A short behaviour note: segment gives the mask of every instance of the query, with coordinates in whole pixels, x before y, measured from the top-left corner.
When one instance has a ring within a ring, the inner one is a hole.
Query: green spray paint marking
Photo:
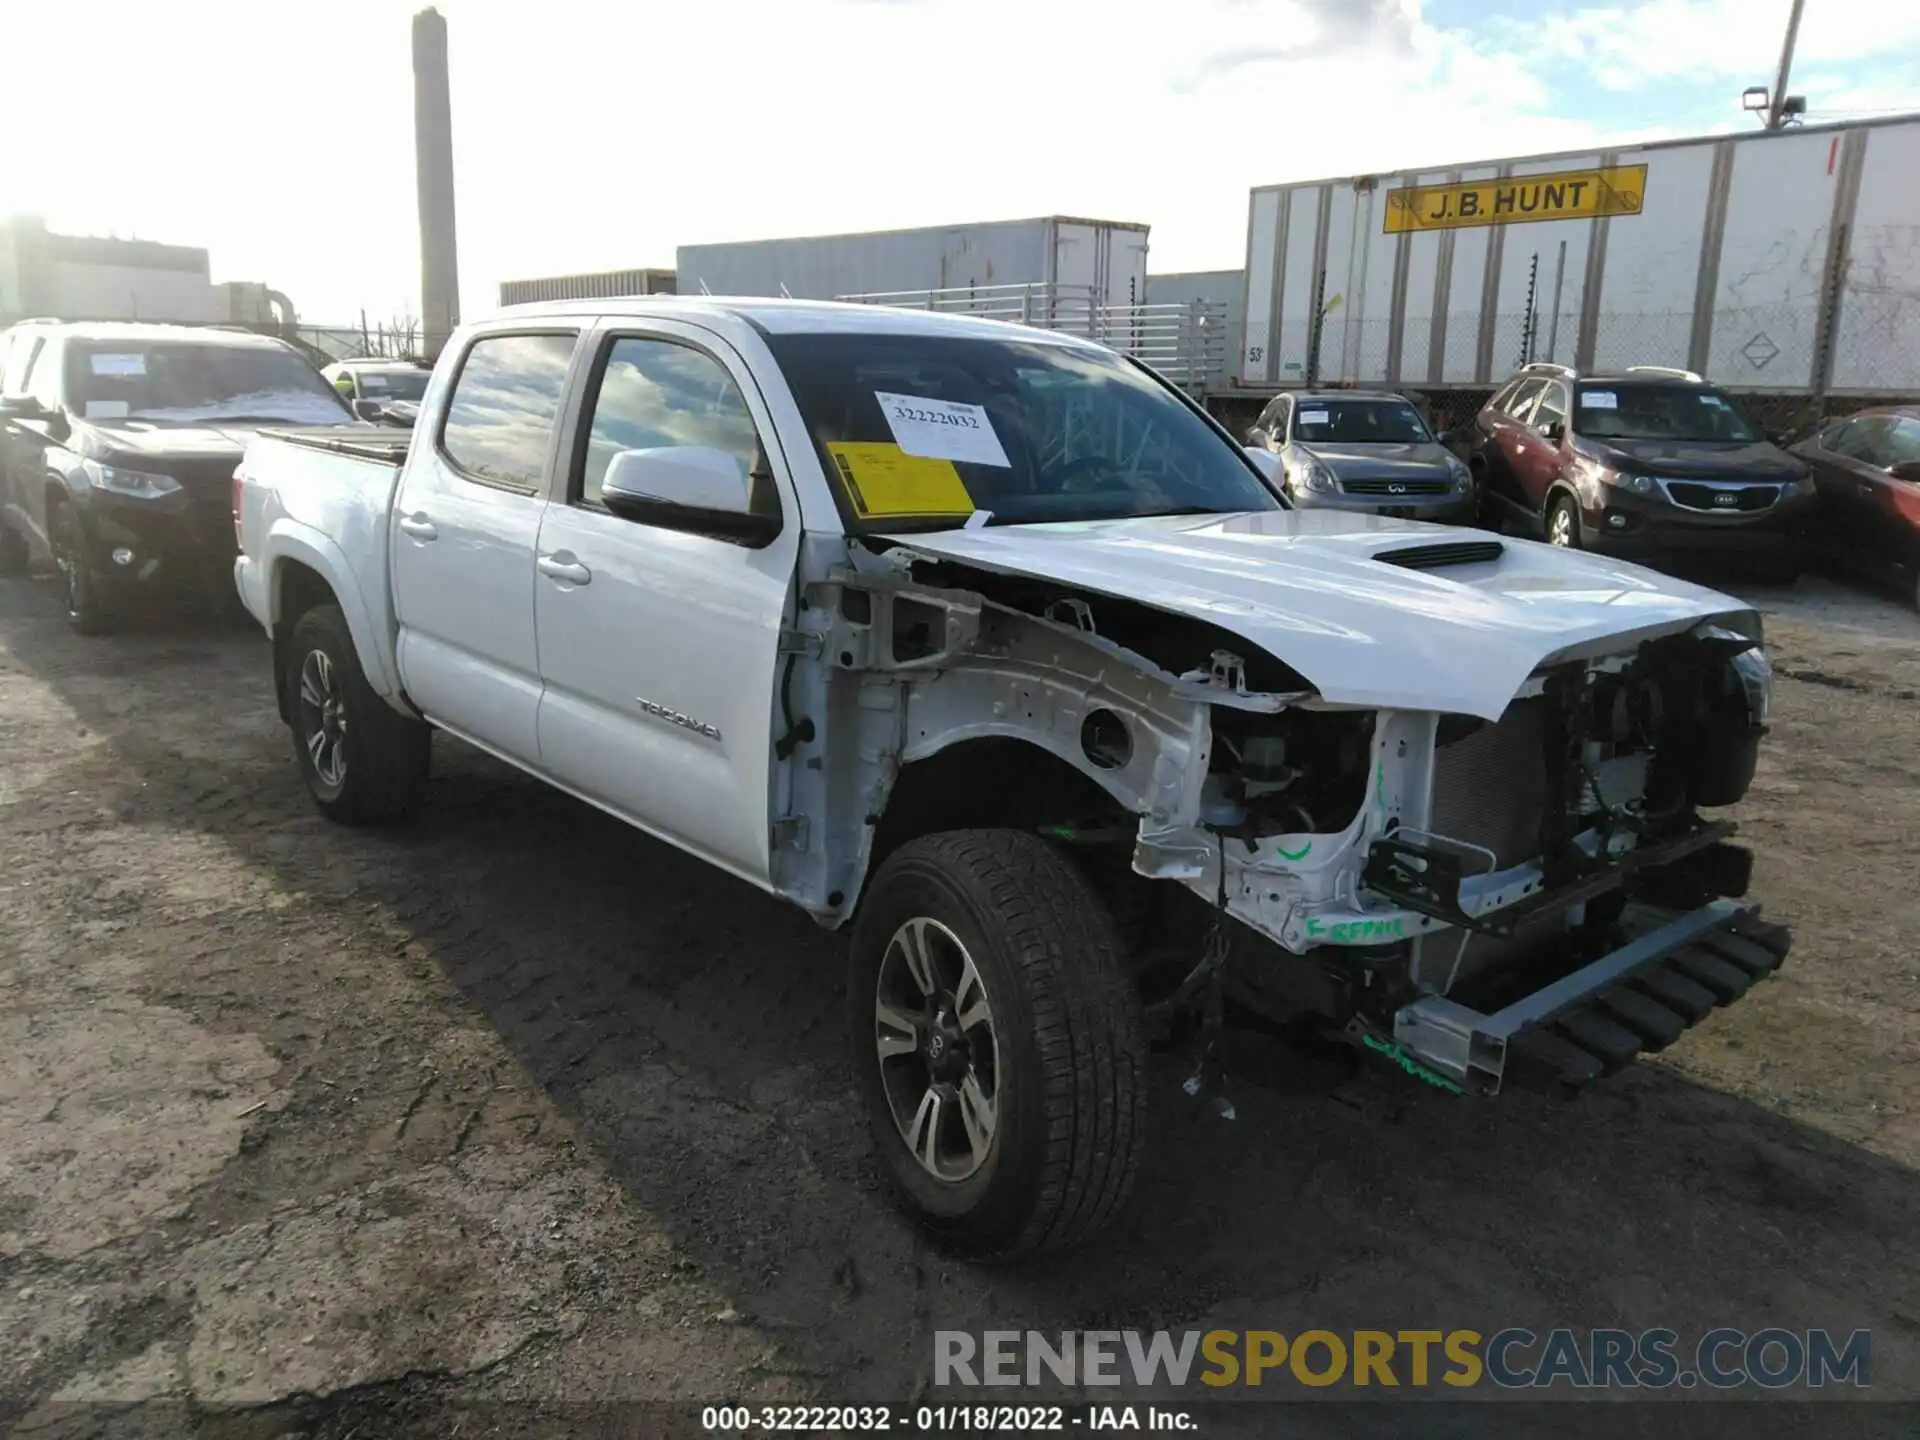
[[[1336,923],[1328,927],[1318,916],[1308,916],[1305,923],[1305,931],[1308,938],[1329,940],[1334,943],[1346,943],[1404,938],[1404,921],[1399,918],[1388,920],[1364,920]]]
[[[1452,1080],[1429,1069],[1412,1058],[1398,1045],[1364,1033],[1359,1037],[1363,1046],[1384,1056],[1410,1075],[1454,1095],[1465,1095],[1464,1088]]]
[[[1384,757],[1380,766],[1376,773],[1377,778],[1375,800],[1376,806],[1383,823],[1387,814],[1386,800],[1384,794]]]
[[[1301,849],[1296,852],[1289,851],[1283,847],[1276,846],[1277,852],[1282,858],[1291,861],[1297,861],[1307,856],[1312,848],[1312,842],[1308,841]]]

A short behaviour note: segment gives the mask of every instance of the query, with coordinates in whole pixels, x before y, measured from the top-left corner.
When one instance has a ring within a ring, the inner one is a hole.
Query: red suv
[[[1491,525],[1512,519],[1556,545],[1597,550],[1635,560],[1725,559],[1785,582],[1802,570],[1817,490],[1805,463],[1776,446],[1722,393],[1691,372],[1639,365],[1614,374],[1580,374],[1563,365],[1536,363],[1523,368],[1477,415],[1467,435],[1468,458]]]

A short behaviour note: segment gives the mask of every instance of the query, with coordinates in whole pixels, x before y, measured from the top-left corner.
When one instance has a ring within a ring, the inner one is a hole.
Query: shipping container
[[[1092,291],[1103,304],[1141,304],[1146,281],[1147,225],[1057,217],[877,232],[685,246],[676,251],[677,268],[683,293],[829,299],[891,293],[1039,285]]]
[[[1203,317],[1208,325],[1221,324],[1220,337],[1209,337],[1206,366],[1199,379],[1201,388],[1211,391],[1225,384],[1235,363],[1244,350],[1245,272],[1240,270],[1152,273],[1146,279],[1145,296],[1148,305],[1156,308],[1181,305]]]
[[[1878,120],[1654,143],[1253,189],[1238,381],[1253,390],[1344,381],[1437,389],[1494,385],[1525,361],[1553,360],[1586,369],[1642,364],[1686,367],[1730,389],[1761,393],[1917,394],[1920,383],[1920,114]]]
[[[505,281],[499,285],[499,304],[503,306],[526,303],[576,299],[613,298],[676,293],[676,279],[674,270],[652,268]]]

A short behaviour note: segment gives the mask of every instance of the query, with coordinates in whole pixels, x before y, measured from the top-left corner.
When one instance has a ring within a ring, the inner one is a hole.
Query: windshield
[[[340,397],[302,357],[287,349],[208,342],[150,343],[97,341],[75,346],[69,352],[66,389],[74,407],[85,419],[137,419],[160,423],[197,423],[245,421],[329,424],[351,417]]]
[[[1692,384],[1625,384],[1608,382],[1580,386],[1577,395],[1576,433],[1595,439],[1755,442],[1762,436],[1719,392]]]
[[[353,371],[360,395],[367,399],[417,401],[423,398],[430,375],[430,371],[414,368],[388,370],[357,369]]]
[[[933,335],[814,333],[767,336],[830,476],[836,477],[843,515],[854,532],[950,526],[983,509],[992,524],[1122,518],[1148,515],[1260,511],[1284,508],[1234,446],[1153,378],[1103,352],[1067,346]]]
[[[1292,438],[1309,444],[1318,443],[1421,443],[1431,441],[1431,434],[1410,402],[1389,399],[1344,399],[1336,400],[1304,400],[1298,403]]]

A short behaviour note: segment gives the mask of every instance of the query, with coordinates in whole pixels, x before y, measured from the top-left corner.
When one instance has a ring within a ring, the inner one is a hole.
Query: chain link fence
[[[1597,316],[1586,371],[1593,374],[1649,365],[1694,370],[1733,393],[1756,419],[1813,417],[1845,413],[1866,403],[1920,398],[1920,294],[1860,289],[1848,291],[1833,315],[1824,319],[1807,302],[1720,308],[1698,332],[1692,312],[1608,310]],[[1397,327],[1386,317],[1343,316],[1337,307],[1322,317],[1317,338],[1306,321],[1283,323],[1273,367],[1280,386],[1388,385],[1433,393],[1490,394],[1524,364],[1541,360],[1576,366],[1581,351],[1581,313],[1569,305],[1558,311],[1451,312],[1437,326],[1432,315],[1408,314]],[[1269,360],[1262,346],[1268,326],[1250,326],[1243,370],[1250,378],[1264,373]]]

